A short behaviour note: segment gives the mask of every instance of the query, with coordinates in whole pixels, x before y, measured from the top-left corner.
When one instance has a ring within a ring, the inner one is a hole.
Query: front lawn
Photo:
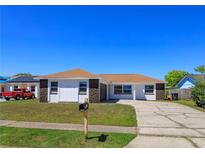
[[[107,136],[105,141],[100,142],[98,141],[101,134],[99,133],[93,132],[89,132],[89,138],[87,142],[84,141],[84,139],[83,132],[77,131],[52,130],[40,129],[21,128],[9,127],[0,127],[0,147],[26,147],[47,148],[78,148],[82,147],[111,148],[116,148],[123,147],[129,143],[136,135],[132,134],[109,133],[103,133]]]
[[[82,114],[79,110],[79,103],[63,103],[39,103],[38,100],[21,100],[17,101],[1,102],[0,105],[0,119],[3,120],[29,121],[38,122],[44,122],[63,123],[83,124]],[[136,126],[136,116],[134,108],[130,106],[126,105],[117,104],[111,103],[98,103],[94,104],[90,104],[89,113],[89,124],[94,125],[106,125],[127,126]]]

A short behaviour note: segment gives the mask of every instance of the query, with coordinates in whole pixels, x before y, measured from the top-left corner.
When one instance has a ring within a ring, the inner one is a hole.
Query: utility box
[[[172,93],[171,96],[172,96],[172,100],[178,100],[178,93]]]

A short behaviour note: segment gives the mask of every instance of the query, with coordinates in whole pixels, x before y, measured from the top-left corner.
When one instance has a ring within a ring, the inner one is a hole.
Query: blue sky
[[[194,67],[205,63],[205,6],[0,6],[0,42],[0,75],[12,75],[21,72],[29,72],[35,75],[42,75],[67,70],[74,68],[82,68],[94,73],[138,73],[162,79],[167,72],[174,69],[184,70],[189,72],[194,73],[193,69]]]

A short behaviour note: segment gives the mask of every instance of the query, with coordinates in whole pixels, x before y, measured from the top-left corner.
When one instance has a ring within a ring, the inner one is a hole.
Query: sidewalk
[[[83,131],[83,125],[81,124],[73,124],[59,123],[55,123],[37,122],[26,122],[20,121],[4,120],[0,120],[0,126],[12,127],[29,128],[49,129],[66,130],[70,130]],[[113,126],[95,125],[89,125],[89,131],[98,132],[106,132],[123,133],[127,133],[136,134],[137,132],[137,131],[136,127],[129,127]]]

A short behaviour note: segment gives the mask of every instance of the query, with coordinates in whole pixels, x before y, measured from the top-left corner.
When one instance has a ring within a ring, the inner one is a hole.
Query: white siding
[[[51,103],[55,103],[59,102],[59,95],[57,94],[50,94],[50,101]]]
[[[87,90],[87,94],[85,95],[79,95],[79,82],[82,81],[87,81],[87,86],[89,85],[88,80],[54,80],[52,81],[57,81],[58,83],[58,94],[50,94],[50,87],[52,80],[48,80],[50,81],[48,82],[49,86],[48,90],[49,94],[49,102],[80,102],[80,103],[84,102],[85,98],[88,98],[88,87]]]
[[[146,100],[156,100],[156,84],[137,84],[135,85],[136,93],[136,100],[141,100],[139,99]],[[145,85],[154,85],[154,93],[152,94],[147,94],[149,95],[145,94]]]
[[[13,86],[11,85],[9,85],[9,89],[8,87],[9,91],[13,91]]]

